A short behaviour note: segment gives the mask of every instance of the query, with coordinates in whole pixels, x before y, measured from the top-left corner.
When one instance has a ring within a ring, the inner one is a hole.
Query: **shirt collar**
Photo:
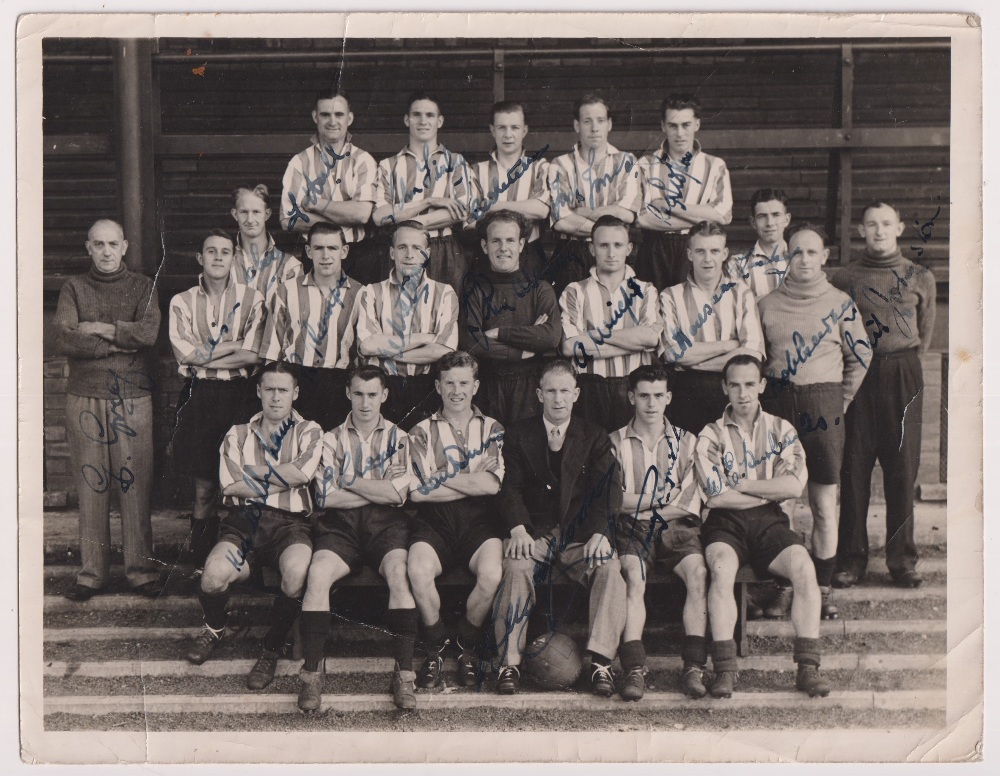
[[[586,166],[591,164],[588,158],[581,153],[580,143],[578,142],[573,145],[573,152],[581,164]],[[608,142],[606,149],[606,156],[600,160],[595,160],[595,164],[602,162],[605,159],[615,154],[621,153],[618,149]]]
[[[436,422],[443,422],[448,423],[449,421],[444,416],[442,410],[437,410],[430,418]],[[483,418],[484,416],[480,409],[474,404],[472,405],[473,419]]]
[[[408,155],[418,159],[421,157],[414,153],[407,143],[397,155],[399,157]],[[437,147],[429,152],[428,156],[432,157],[437,155],[446,153],[447,150],[443,144],[439,142]]]
[[[262,410],[253,415],[248,424],[252,432],[266,445],[271,446],[273,441],[265,439],[261,431],[261,427],[264,415]],[[289,417],[292,418],[293,426],[303,421],[302,416],[293,408]]]
[[[208,291],[204,283],[203,273],[198,273],[198,285],[197,287],[200,292],[207,295]],[[235,284],[232,278],[232,271],[227,275],[226,282],[226,286],[224,290],[228,290],[231,284],[235,285]]]
[[[770,260],[772,258],[772,254],[763,250],[758,240],[754,245],[752,251],[752,256],[763,256]],[[787,256],[788,251],[786,243],[782,240],[778,244],[777,256],[781,258]]]
[[[724,426],[734,426],[740,428],[733,414],[733,409],[731,404],[728,403],[722,417],[722,422]],[[758,402],[758,408],[756,414],[755,414],[751,433],[756,430],[756,427],[762,416],[763,412],[761,405]]]
[[[724,264],[723,271],[715,288],[709,293],[713,296],[717,294],[723,283],[727,283],[727,275]],[[697,289],[701,292],[701,288],[696,284],[693,272],[689,271],[685,283],[687,285],[693,290]],[[706,293],[703,290],[702,293]]]
[[[659,149],[658,157],[661,162],[665,163],[674,161],[669,156],[668,144],[666,140],[664,140]],[[702,151],[702,147],[700,141],[696,139],[693,142],[691,154],[691,160],[687,166],[690,167],[694,160]]]
[[[402,283],[397,275],[395,267],[391,270],[388,282],[392,285],[402,287]],[[427,277],[426,270],[422,270],[421,275],[420,282],[417,287],[419,289],[429,282],[429,278]]]
[[[268,242],[267,247],[265,250],[265,255],[272,252],[276,249],[276,245],[272,235],[267,232]],[[236,246],[237,250],[244,253],[246,252],[241,242],[241,235],[237,232],[236,241]]]
[[[361,431],[356,426],[353,422],[353,412],[349,412],[343,425],[347,429],[353,430],[364,440],[365,438]],[[384,430],[387,428],[387,421],[380,413],[378,422],[372,430],[372,435],[375,431]]]
[[[555,428],[559,429],[561,438],[565,438],[568,425],[570,424],[572,417],[571,417],[562,423],[558,425],[552,423],[543,415],[543,421],[545,428],[547,437],[551,435],[552,430]]]
[[[333,287],[333,291],[342,288],[350,288],[350,278],[342,268],[340,277],[337,282]],[[314,270],[310,270],[309,272],[301,276],[301,284],[307,286],[318,286],[314,274]]]
[[[490,158],[499,165],[498,154],[495,148],[490,154]],[[526,156],[523,146],[521,152],[517,157],[522,160],[526,158]]]
[[[619,288],[627,283],[630,278],[636,277],[636,273],[632,267],[626,264],[625,269],[625,274],[621,284],[620,283]],[[589,273],[591,278],[606,288],[610,288],[600,280],[596,266],[591,268]]]
[[[352,149],[352,136],[349,132],[346,137],[342,153],[336,155],[341,158],[351,155],[349,154]],[[311,140],[312,145],[317,147],[321,152],[321,153],[329,155],[327,150],[328,146],[321,145],[318,133],[312,135]]]

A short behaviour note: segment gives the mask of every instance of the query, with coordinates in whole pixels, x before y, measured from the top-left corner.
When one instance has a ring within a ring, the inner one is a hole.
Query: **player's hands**
[[[83,322],[78,325],[78,331],[82,333],[94,335],[111,341],[115,335],[115,324],[96,322]]]
[[[445,197],[433,197],[426,200],[431,203],[429,207],[447,210],[450,216],[457,220],[464,220],[468,215],[468,211],[464,203]]]
[[[584,547],[584,555],[588,562],[588,568],[598,567],[602,566],[613,557],[613,552],[607,537],[602,534],[594,534]]]
[[[489,339],[495,340],[499,338],[498,337],[499,332],[498,328],[493,328],[486,331],[485,336]]]
[[[534,325],[539,326],[537,325],[542,325],[548,322],[549,318],[547,314],[542,314],[535,320]]]
[[[111,353],[135,353],[138,352],[134,349],[125,348],[117,346],[118,345],[110,344],[108,352]]]
[[[511,529],[511,539],[507,546],[504,556],[509,558],[522,559],[534,558],[533,553],[534,541],[523,524]]]

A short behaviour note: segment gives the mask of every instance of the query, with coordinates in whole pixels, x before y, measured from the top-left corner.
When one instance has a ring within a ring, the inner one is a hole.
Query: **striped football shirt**
[[[267,483],[258,481],[245,475],[245,466],[251,466],[292,464],[311,480],[321,460],[323,431],[317,422],[303,419],[294,409],[276,433],[265,436],[261,429],[263,412],[258,412],[248,423],[234,426],[227,433],[221,446],[220,473],[220,485],[223,490],[233,483],[244,481],[259,491],[259,496],[248,499],[226,495],[223,502],[229,505],[244,506],[252,503],[261,504],[294,513],[309,513],[312,509],[309,483],[289,489],[283,485],[279,476],[275,473]]]
[[[758,241],[748,253],[729,257],[726,263],[726,275],[731,279],[740,279],[750,287],[757,300],[774,290],[783,282],[788,267],[787,246],[784,242],[779,243],[772,252],[765,252]]]
[[[260,355],[267,361],[283,361],[309,367],[346,369],[350,363],[350,354],[354,339],[357,311],[355,303],[362,286],[343,273],[335,287],[325,290],[316,284],[313,271],[284,283],[278,288],[272,300]]]
[[[381,416],[376,426],[366,440],[353,424],[353,415],[349,413],[344,423],[323,435],[322,461],[314,481],[314,491],[317,510],[324,508],[327,496],[345,489],[357,479],[382,481],[388,479],[399,494],[405,497],[409,490],[412,476],[410,467],[409,442],[407,434]]]
[[[169,314],[169,338],[178,366],[178,373],[185,377],[224,380],[249,376],[249,368],[224,369],[182,364],[184,360],[194,355],[211,357],[212,352],[220,343],[243,340],[243,350],[259,351],[264,335],[264,298],[255,288],[230,281],[216,309],[203,285],[203,275],[199,274],[197,285],[171,298]]]
[[[409,433],[415,478],[411,483],[410,490],[426,493],[441,485],[447,485],[447,481],[455,476],[484,472],[489,472],[495,475],[502,485],[505,471],[502,450],[504,429],[498,421],[483,414],[477,407],[473,406],[473,417],[470,422],[467,434],[454,428],[440,411],[416,425]]]
[[[474,195],[469,219],[474,222],[484,217],[489,211],[491,205],[500,202],[519,202],[535,199],[548,206],[550,201],[547,180],[549,162],[522,155],[519,165],[512,169],[501,169],[495,149],[487,160],[477,163],[471,168],[474,187]],[[537,221],[533,221],[528,243],[539,239],[540,231]],[[517,176],[513,182],[509,182],[512,176]]]
[[[263,256],[259,256],[255,248],[246,250],[241,246],[239,235],[237,238],[232,273],[236,282],[252,286],[262,293],[266,305],[270,306],[274,294],[279,285],[303,273],[302,263],[290,254],[286,254],[276,247],[273,237],[268,234],[268,246]]]
[[[393,268],[387,280],[363,287],[358,296],[357,339],[359,343],[373,335],[385,335],[401,346],[411,333],[434,333],[436,342],[453,350],[458,346],[458,296],[449,285],[428,279],[421,271],[419,284],[414,287],[414,280],[409,280],[402,287]],[[413,376],[432,373],[434,364],[395,363],[391,351],[380,355],[358,358],[366,363],[382,366],[389,374]]]
[[[636,432],[633,421],[626,426],[612,433],[610,437],[618,463],[622,470],[624,492],[636,496],[642,495],[641,506],[648,507],[651,501],[659,508],[669,505],[686,511],[699,518],[702,501],[693,470],[696,436],[665,421],[665,427],[654,448],[650,449]],[[644,507],[640,515],[650,510]]]
[[[596,267],[590,269],[589,278],[569,284],[560,297],[564,341],[589,334],[590,338],[598,347],[605,342],[615,344],[614,332],[639,326],[653,327],[659,332],[660,324],[657,308],[656,288],[650,283],[637,279],[634,270],[626,264],[624,281],[614,290],[605,285],[599,278]],[[573,359],[576,372],[613,377],[623,377],[639,366],[651,364],[654,348],[650,350],[593,359],[574,353]]]
[[[609,144],[605,158],[597,160],[585,151],[583,155],[577,143],[571,152],[558,157],[548,166],[548,183],[551,205],[551,223],[555,224],[564,213],[569,212],[580,206],[590,209],[614,204],[638,214],[643,203],[643,192],[640,173],[636,157],[629,152],[623,152]]]
[[[354,146],[349,135],[339,155],[331,146],[321,146],[318,135],[311,138],[312,145],[291,159],[283,175],[280,220],[283,229],[290,231],[298,220],[310,226],[317,222],[335,222],[324,214],[330,204],[352,201],[375,202],[377,167],[375,160],[370,154]],[[364,224],[339,225],[348,243],[358,242],[366,238]]]
[[[729,172],[723,159],[703,153],[700,142],[696,140],[691,158],[679,161],[670,160],[665,142],[656,152],[645,154],[638,162],[643,178],[643,209],[665,220],[672,214],[682,214],[686,205],[707,205],[718,212],[724,225],[732,222],[733,198]],[[674,222],[684,227],[674,231],[688,233],[690,226],[685,222]]]
[[[375,207],[392,206],[392,213],[411,201],[420,201],[426,198],[446,197],[470,206],[473,195],[470,170],[463,155],[451,152],[440,143],[436,150],[425,149],[424,155],[418,158],[407,146],[395,155],[379,162],[375,196]],[[429,237],[433,238],[452,234],[452,226],[428,230]],[[391,219],[387,219],[380,226],[391,226]]]

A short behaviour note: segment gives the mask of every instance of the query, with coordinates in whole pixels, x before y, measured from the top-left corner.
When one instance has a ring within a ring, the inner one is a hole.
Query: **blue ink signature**
[[[704,304],[703,308],[689,328],[689,336],[695,336],[707,322],[714,313],[715,309],[727,293],[731,291],[737,287],[737,283],[722,283],[718,292],[712,297],[711,304]],[[664,353],[664,359],[669,363],[675,363],[679,361],[687,350],[694,345],[688,335],[680,327],[676,327],[670,338],[681,348],[678,353],[672,345],[670,350]]]
[[[587,166],[579,175],[580,179],[588,184],[588,191],[584,194],[576,190],[574,181],[572,191],[564,194],[561,189],[561,175],[556,177],[552,207],[555,220],[559,219],[559,211],[562,206],[567,205],[572,209],[577,206],[586,204],[591,210],[597,207],[595,197],[605,188],[609,186],[623,171],[628,175],[636,165],[636,161],[630,153],[622,153],[621,158],[608,173],[597,175],[594,166],[596,159],[596,149],[588,149]]]
[[[207,343],[203,346],[199,346],[195,351],[195,355],[200,359],[210,361],[214,352],[223,339],[226,334],[231,331],[237,311],[242,304],[237,301],[227,315],[220,329],[217,338],[210,337]],[[197,367],[194,365],[188,365],[187,371],[190,376],[196,376]]]
[[[751,276],[751,270],[754,268],[783,263],[787,266],[795,256],[794,252],[790,257],[779,253],[779,247],[776,245],[770,256],[751,262],[755,254],[750,252],[733,257],[739,278],[747,282]],[[779,284],[787,273],[786,269],[776,267],[765,270],[765,274],[777,276]]]
[[[746,478],[751,470],[765,464],[772,458],[781,454],[783,450],[789,447],[799,439],[800,435],[796,433],[789,434],[779,441],[772,432],[768,432],[768,448],[758,457],[749,449],[745,440],[743,442],[743,461],[737,466],[733,452],[725,452],[722,458],[724,472],[720,472],[718,465],[713,465],[712,470],[716,474],[717,482],[709,478],[702,488],[707,498],[711,498],[724,492],[723,483],[731,488],[736,486],[742,478]]]
[[[663,192],[664,207],[657,202],[651,202],[646,209],[662,221],[669,221],[674,211],[678,206],[682,211],[687,209],[684,199],[688,179],[700,185],[700,180],[689,174],[693,152],[689,151],[682,158],[679,166],[675,165],[666,152],[662,157],[657,157],[662,164],[666,164],[668,170],[667,181],[651,175],[647,182],[653,189]]]
[[[240,545],[235,554],[231,550],[227,550],[226,558],[237,570],[241,570],[254,546],[253,540],[263,515],[263,509],[270,490],[272,475],[278,483],[288,489],[288,483],[281,476],[270,461],[265,458],[267,469],[263,481],[251,476],[248,470],[244,472],[243,481],[256,492],[256,496],[249,498],[241,508],[245,515],[249,524],[248,534],[241,540]],[[283,434],[277,440],[279,448]],[[279,434],[273,433],[272,439],[276,438]],[[272,450],[265,445],[265,449]],[[278,457],[276,451],[273,456]]]
[[[914,226],[917,227],[919,237],[923,245],[927,244],[932,235],[934,225],[937,218],[941,212],[941,206],[938,206],[937,210],[930,220],[922,224],[920,219],[914,220]],[[910,249],[916,252],[916,260],[920,260],[923,255],[925,249],[920,245],[915,245],[911,244]]]
[[[421,476],[421,484],[417,489],[422,495],[426,495],[467,469],[476,458],[484,454],[494,441],[500,448],[504,436],[504,432],[494,432],[483,439],[479,446],[466,451],[461,447],[456,445],[448,445],[443,448],[443,452],[447,461],[446,468],[440,471],[432,473],[425,479]],[[452,458],[452,453],[457,453],[457,457]]]
[[[327,296],[323,295],[323,306],[318,327],[314,327],[308,319],[302,319],[301,323],[303,330],[316,347],[315,352],[317,359],[323,360],[325,352],[319,348],[325,345],[329,333],[330,321],[334,310],[345,303],[341,292],[349,279],[346,274],[342,274],[331,294]]]
[[[319,196],[323,193],[327,181],[331,176],[339,161],[349,158],[350,151],[342,155],[336,153],[330,145],[324,145],[320,151],[320,159],[324,167],[317,175],[316,179],[311,179],[303,172],[306,190],[300,206],[294,193],[290,193],[291,209],[285,214],[289,216],[289,222],[286,230],[291,231],[299,220],[306,224],[310,223],[310,217],[302,211],[301,207],[313,207],[319,202]],[[327,202],[332,202],[333,188],[327,197]],[[341,184],[341,178],[335,178],[333,184]],[[324,154],[324,151],[329,154],[330,162]]]
[[[456,186],[469,179],[467,164],[463,156],[459,167],[455,166],[452,153],[446,148],[442,148],[445,162],[444,166],[439,166],[437,161],[431,159],[431,148],[424,143],[422,162],[418,163],[417,173],[424,172],[420,185],[415,185],[407,190],[405,178],[398,175],[394,168],[390,175],[390,182],[391,202],[395,205],[400,204],[405,205],[415,199],[418,194],[430,193],[439,179],[460,169],[465,169],[464,176],[458,178],[453,182]],[[382,218],[382,225],[390,225],[396,222],[395,215],[391,213]],[[471,198],[471,187],[467,186],[468,191],[466,205],[467,209]]]
[[[538,161],[550,147],[546,144],[533,155],[519,159],[506,171],[506,180],[501,183],[497,178],[492,181],[490,189],[483,198],[473,198],[470,207],[470,214],[473,220],[480,220],[487,214],[491,207],[499,201],[499,197],[505,192],[524,175],[529,171],[531,165]]]
[[[405,346],[409,327],[408,323],[412,316],[413,310],[419,303],[430,304],[430,285],[423,282],[423,271],[405,276],[399,285],[400,293],[397,302],[400,314],[398,323],[395,314],[390,319],[390,327],[393,333],[389,338],[389,347],[378,354],[382,357],[389,360],[405,352]],[[425,269],[429,259],[429,255],[424,262]]]
[[[352,461],[351,450],[346,450],[339,476],[333,466],[325,467],[319,488],[316,489],[316,502],[318,508],[323,508],[326,502],[326,496],[328,485],[336,480],[338,489],[344,489],[350,487],[359,478],[364,479],[365,474],[376,469],[384,472],[386,464],[395,456],[399,447],[395,427],[390,434],[384,451],[366,457],[363,463]]]
[[[785,349],[785,356],[786,367],[781,370],[780,377],[776,377],[772,372],[767,376],[772,385],[788,386],[792,377],[796,375],[800,366],[806,363],[824,340],[826,336],[833,332],[833,326],[837,325],[840,321],[851,322],[857,318],[857,309],[852,299],[848,298],[843,304],[839,311],[832,310],[820,320],[824,325],[823,330],[811,336],[811,345],[806,344],[804,337],[800,332],[794,331],[792,337],[795,352]],[[851,317],[844,317],[847,310],[851,310]],[[847,336],[850,332],[845,332],[845,343]]]
[[[633,302],[636,297],[645,298],[642,289],[636,278],[632,277],[625,281],[629,291],[623,293],[623,298],[619,301],[616,309],[612,311],[610,320],[594,330],[587,330],[588,336],[594,345],[598,348],[612,338],[614,328],[627,312],[634,323],[638,324],[640,320],[633,309]],[[578,341],[574,346],[574,362],[579,368],[584,368],[594,361],[594,357],[589,355],[583,343]]]

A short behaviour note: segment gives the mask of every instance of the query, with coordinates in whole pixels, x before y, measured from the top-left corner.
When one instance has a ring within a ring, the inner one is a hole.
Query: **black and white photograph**
[[[21,16],[18,27],[18,549],[22,759],[50,763],[761,762],[948,762],[975,759],[983,740],[982,36],[966,15],[287,14]]]

